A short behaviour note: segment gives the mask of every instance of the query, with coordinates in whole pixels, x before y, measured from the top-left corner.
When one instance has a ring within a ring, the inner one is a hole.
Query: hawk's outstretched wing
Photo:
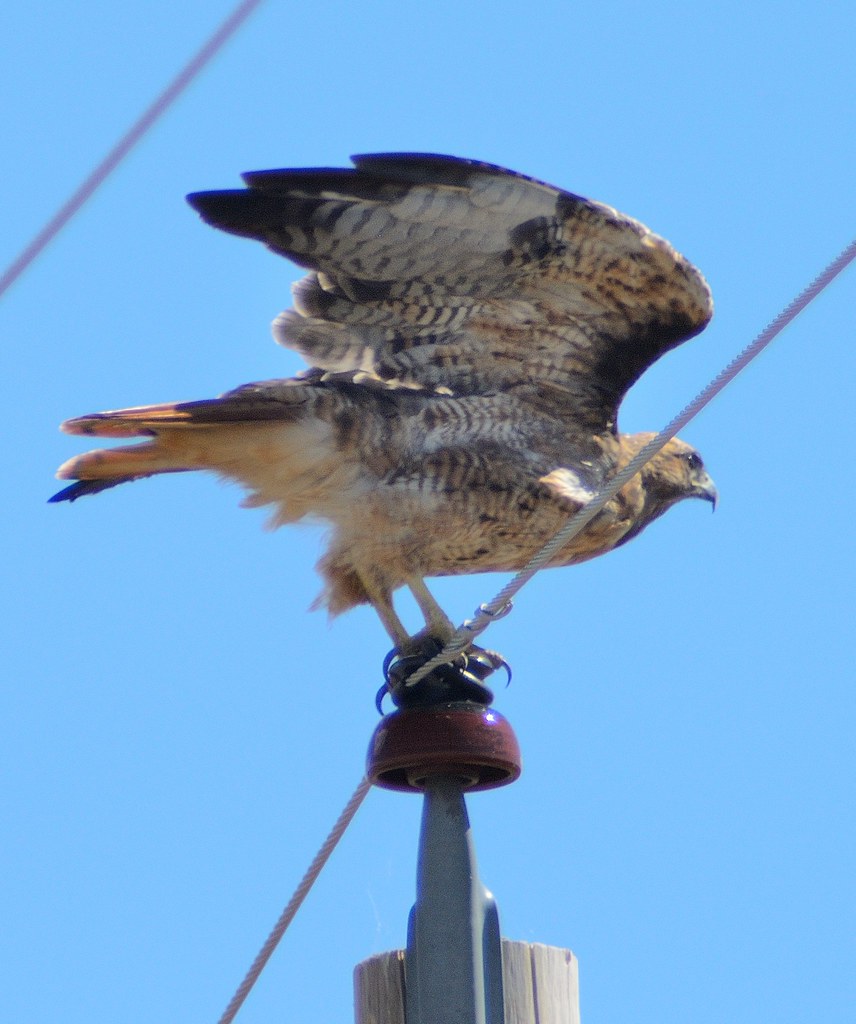
[[[333,526],[328,549],[319,565],[326,582],[323,601],[333,613],[370,601],[401,651],[413,643],[393,608],[392,593],[409,585],[425,616],[427,635],[443,638],[453,627],[426,590],[422,577],[520,568],[594,492],[636,453],[651,435],[618,435],[616,415],[625,391],[655,359],[704,327],[711,314],[711,298],[701,275],[663,240],[615,210],[488,164],[437,156],[385,155],[355,158],[353,168],[258,172],[246,176],[246,190],[197,193],[188,198],[207,222],[233,233],[258,239],[311,271],[295,288],[295,306],[275,321],[277,339],[304,354],[312,369],[299,378],[247,385],[211,400],[133,408],[79,417],[63,425],[69,433],[146,440],[78,455],[59,469],[59,477],[79,481],[56,496],[67,500],[156,473],[207,470],[238,481],[249,490],[248,505],[273,505],[276,525],[315,516]],[[600,555],[635,535],[678,501],[694,496],[714,502],[717,493],[696,451],[675,438],[600,511],[587,530],[557,553],[553,564],[570,564]]]
[[[383,380],[462,396],[507,393],[530,399],[588,432],[615,431],[618,406],[629,387],[660,356],[704,328],[712,313],[711,295],[700,273],[665,241],[638,222],[608,207],[490,164],[442,156],[397,154],[354,157],[355,168],[266,171],[246,174],[246,190],[193,193],[187,198],[208,223],[235,234],[255,238],[311,271],[295,288],[295,307],[275,320],[276,338],[324,371],[360,371]]]

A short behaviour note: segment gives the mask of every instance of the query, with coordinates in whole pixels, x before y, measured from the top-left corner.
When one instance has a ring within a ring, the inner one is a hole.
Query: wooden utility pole
[[[569,950],[544,945],[510,941],[502,939],[505,1024],[580,1024],[577,960]],[[406,976],[404,950],[378,954],[360,963],[354,973],[356,1024],[405,1024]]]

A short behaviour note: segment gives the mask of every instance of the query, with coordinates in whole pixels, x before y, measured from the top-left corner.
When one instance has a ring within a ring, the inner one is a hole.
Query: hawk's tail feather
[[[189,402],[156,404],[90,414],[68,420],[62,423],[60,429],[67,434],[118,438],[125,437],[154,436],[160,428],[188,428],[249,419],[245,403],[228,401],[229,395],[222,398]]]
[[[73,502],[82,497],[98,493],[102,491],[121,484],[131,482],[138,479],[142,479],[144,475],[137,475],[104,480],[78,480],[55,494],[48,499],[48,503],[57,503],[65,501]]]
[[[235,418],[227,411],[224,415],[222,400],[216,400],[143,406],[87,415],[66,421],[60,428],[70,434],[111,438],[148,437],[146,442],[108,449],[96,449],[74,457],[63,464],[56,473],[58,479],[71,479],[77,482],[53,496],[50,502],[73,501],[123,483],[160,473],[188,471],[208,467],[206,433]]]
[[[271,485],[273,494],[288,493],[290,481],[314,465],[323,450],[324,432],[314,420],[304,423],[303,410],[310,391],[302,385],[276,381],[242,387],[217,399],[136,407],[86,415],[65,422],[61,427],[65,433],[103,438],[143,438],[139,443],[97,449],[72,457],[58,469],[57,478],[78,481],[50,499],[57,502],[74,500],[119,484],[155,474],[207,470],[240,482],[254,490]]]
[[[57,478],[79,481],[80,486],[74,485],[51,500],[73,500],[86,494],[96,493],[113,485],[159,473],[185,471],[207,467],[201,446],[182,443],[183,439],[176,431],[165,430],[143,443],[107,449],[96,449],[74,457],[64,463],[57,471]]]

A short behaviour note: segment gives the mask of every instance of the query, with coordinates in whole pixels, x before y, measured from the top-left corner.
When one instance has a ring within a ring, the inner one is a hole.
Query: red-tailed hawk
[[[424,577],[520,568],[652,435],[619,435],[616,413],[627,390],[654,360],[704,328],[712,313],[711,295],[700,273],[668,244],[639,223],[606,206],[489,164],[438,155],[357,156],[351,169],[276,170],[246,174],[244,190],[195,193],[187,198],[207,223],[256,240],[311,271],[294,287],[294,305],[273,322],[276,340],[304,356],[312,368],[297,378],[248,384],[215,399],[142,407],[82,416],[62,425],[67,433],[113,438],[146,437],[143,443],[88,452],[65,463],[57,475],[78,481],[53,498],[64,501],[156,473],[207,469],[247,487],[247,506],[271,505],[276,526],[313,516],[332,525],[329,548],[318,566],[327,584],[320,600],[334,615],[363,602],[372,603],[399,650],[413,649],[413,641],[393,609],[392,594],[400,586],[410,587],[426,618],[425,634],[444,640],[454,628],[425,588]],[[695,496],[715,503],[717,492],[695,449],[675,438],[555,557],[554,565],[569,565],[604,553],[632,538],[681,499]]]

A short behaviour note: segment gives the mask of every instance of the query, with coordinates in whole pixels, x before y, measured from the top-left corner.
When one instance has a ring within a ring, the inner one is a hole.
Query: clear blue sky
[[[301,363],[271,342],[268,322],[289,303],[294,270],[258,246],[207,229],[182,201],[187,191],[236,186],[240,170],[344,162],[351,152],[419,149],[496,161],[621,208],[669,239],[707,274],[718,308],[710,329],[648,373],[624,406],[624,430],[658,429],[856,234],[856,73],[852,3],[337,3],[268,2],[0,305],[6,407],[2,739],[2,1004],[9,1021],[214,1022],[361,772],[386,637],[367,609],[330,624],[307,608],[318,589],[319,530],[263,531],[264,514],[238,509],[239,491],[198,476],[149,481],[70,506],[48,506],[55,466],[82,447],[55,430],[63,418],[109,407],[210,396],[246,381],[294,374]],[[496,702],[517,728],[526,763],[517,785],[469,801],[484,880],[495,891],[508,937],[571,947],[580,959],[584,1024],[774,1024],[785,1020],[851,1024],[856,1003],[854,863],[854,472],[852,467],[855,274],[852,268],[683,434],[703,452],[722,494],[719,510],[686,502],[621,551],[583,567],[541,574],[486,639],[509,657],[516,679]],[[2,262],[6,265],[227,12],[226,3],[66,4],[50,0],[4,13]],[[239,1020],[350,1021],[352,965],[374,952],[401,945],[413,890],[419,799],[372,792]],[[503,576],[439,582],[440,599],[457,620],[499,589]]]

